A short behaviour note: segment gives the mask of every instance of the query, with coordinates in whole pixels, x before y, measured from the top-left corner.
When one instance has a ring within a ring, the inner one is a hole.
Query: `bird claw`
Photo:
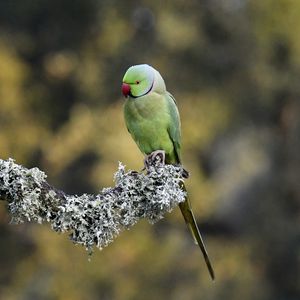
[[[157,150],[155,151],[154,151],[145,157],[144,162],[145,169],[147,169],[151,166],[158,164],[165,164],[165,151],[161,150]]]
[[[154,166],[158,164],[160,164],[164,165],[165,163],[165,151],[161,150],[158,150],[154,151],[145,157],[144,162],[144,167],[141,171],[148,170],[150,166]],[[182,177],[185,179],[189,178],[190,174],[189,173],[186,169],[182,167],[183,166],[179,164],[174,166],[180,166],[182,169]]]
[[[182,171],[182,178],[187,179],[189,178],[190,174],[181,164],[175,164],[175,166],[180,167],[181,167]]]
[[[190,175],[189,173],[186,169],[182,167],[182,177],[186,179],[188,179]]]
[[[139,173],[139,172],[132,170],[134,171],[130,171],[129,174],[130,175],[134,177],[136,177]]]

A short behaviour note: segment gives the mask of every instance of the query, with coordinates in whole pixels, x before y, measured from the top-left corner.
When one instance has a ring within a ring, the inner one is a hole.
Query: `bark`
[[[166,165],[155,156],[151,156],[148,161],[147,172],[126,171],[121,162],[114,176],[115,187],[105,188],[96,195],[85,194],[81,195],[69,195],[62,191],[58,190],[46,181],[46,174],[37,168],[29,169],[15,163],[13,159],[5,160],[0,160],[0,200],[8,201],[8,209],[14,223],[19,223],[27,221],[41,223],[46,222],[50,223],[52,229],[58,232],[69,232],[71,239],[76,243],[84,245],[90,251],[96,246],[101,249],[111,243],[122,230],[127,229],[136,224],[139,219],[146,218],[152,223],[162,218],[166,212],[170,212],[177,205],[185,200],[185,193],[180,187],[184,170],[180,166]]]

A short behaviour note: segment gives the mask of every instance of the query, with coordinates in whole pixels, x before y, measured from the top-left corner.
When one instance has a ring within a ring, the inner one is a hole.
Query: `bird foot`
[[[154,151],[145,157],[144,162],[144,167],[141,171],[148,170],[150,166],[154,166],[158,164],[160,164],[164,165],[165,163],[165,151],[161,150],[158,150]],[[179,164],[175,164],[175,166],[180,166],[182,169],[182,177],[186,179],[189,178],[190,174],[189,173],[183,166]]]
[[[130,171],[129,174],[134,177],[138,176],[139,172],[138,172],[134,170],[132,171]]]
[[[184,168],[183,167],[181,164],[175,164],[175,166],[183,168],[182,169],[182,178],[187,179],[188,179],[190,175],[188,171]]]
[[[182,177],[186,179],[188,179],[190,175],[189,173],[186,169],[182,167]]]
[[[165,164],[165,151],[161,150],[158,150],[154,151],[145,157],[144,162],[145,169],[148,169],[152,164],[152,166],[158,164]]]

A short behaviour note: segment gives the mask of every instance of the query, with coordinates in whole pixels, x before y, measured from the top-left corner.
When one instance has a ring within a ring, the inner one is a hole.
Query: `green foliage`
[[[11,157],[28,167],[36,166],[46,171],[52,184],[70,193],[92,193],[111,185],[112,175],[119,159],[132,169],[141,169],[143,158],[125,128],[122,112],[123,101],[120,90],[122,76],[128,66],[140,63],[150,63],[163,74],[168,89],[176,98],[181,114],[183,138],[183,162],[192,175],[187,183],[193,207],[215,268],[217,280],[212,285],[198,249],[193,243],[179,213],[174,213],[152,227],[143,221],[130,231],[124,233],[111,245],[88,260],[84,249],[76,247],[44,226],[9,226],[4,207],[0,206],[0,298],[7,299],[278,299],[297,299],[299,295],[299,237],[299,233],[300,121],[299,93],[300,39],[300,2],[287,0],[265,1],[182,1],[96,1],[45,0],[41,1],[1,1],[0,7],[0,159]]]

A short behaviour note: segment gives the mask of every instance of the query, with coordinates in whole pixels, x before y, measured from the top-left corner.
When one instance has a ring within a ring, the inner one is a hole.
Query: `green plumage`
[[[129,131],[142,153],[148,155],[157,150],[164,150],[166,155],[165,160],[166,164],[181,164],[181,158],[180,154],[181,146],[181,139],[180,118],[174,97],[166,91],[165,84],[160,74],[154,69],[147,65],[139,65],[129,68],[124,77],[122,89],[124,94],[127,98],[124,107],[124,114],[126,125]],[[185,201],[179,205],[184,218],[191,232],[195,242],[198,244],[202,252],[211,276],[214,280],[214,273],[209,258],[194,216],[191,207],[188,196]],[[182,188],[186,190],[183,181]]]
[[[128,130],[137,144],[142,153],[147,154],[159,149],[165,151],[166,155],[166,163],[171,164],[180,163],[180,124],[178,111],[175,103],[172,97],[167,93],[164,95],[160,95],[156,93],[151,93],[137,99],[133,98],[126,101],[124,109],[125,120]]]

